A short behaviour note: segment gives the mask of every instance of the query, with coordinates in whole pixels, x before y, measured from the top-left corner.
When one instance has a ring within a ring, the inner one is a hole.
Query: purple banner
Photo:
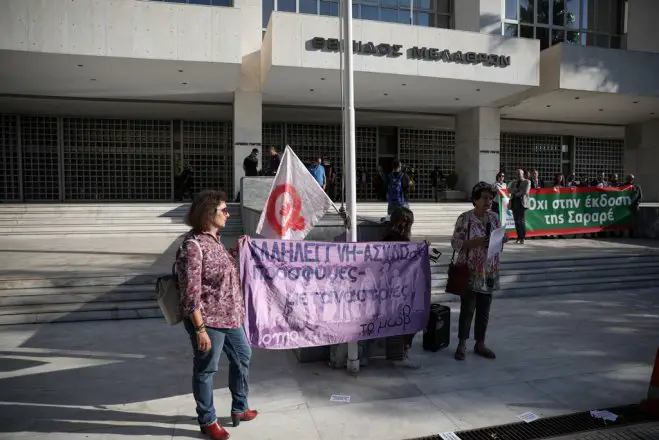
[[[252,347],[270,349],[288,349],[336,344],[360,340],[415,333],[425,328],[428,321],[430,301],[430,269],[427,243],[340,243],[248,238],[241,242],[240,257],[242,282],[247,314],[246,332]]]

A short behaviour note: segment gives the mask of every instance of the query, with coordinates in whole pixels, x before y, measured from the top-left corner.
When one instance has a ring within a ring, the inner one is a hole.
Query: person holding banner
[[[499,289],[499,254],[487,260],[490,233],[501,226],[497,215],[491,211],[493,201],[497,194],[496,188],[485,182],[480,182],[472,188],[471,199],[475,209],[462,213],[457,219],[451,242],[452,247],[458,254],[456,264],[466,264],[468,268],[468,278],[469,292],[460,296],[461,303],[459,321],[459,342],[454,356],[456,360],[464,360],[466,356],[466,342],[469,338],[472,321],[475,313],[475,321],[474,330],[476,343],[474,349],[475,354],[490,359],[496,359],[495,353],[485,345],[485,337],[489,319],[490,308],[492,300],[492,292]]]
[[[254,419],[258,412],[248,408],[248,381],[251,350],[243,326],[245,308],[238,270],[235,262],[220,240],[220,231],[224,228],[229,217],[226,194],[222,191],[208,190],[197,194],[186,215],[186,222],[192,229],[185,237],[175,265],[181,293],[181,308],[185,328],[188,333],[193,349],[193,393],[196,403],[196,410],[201,431],[212,440],[227,440],[230,434],[218,424],[213,401],[213,378],[219,367],[220,356],[223,351],[229,359],[229,387],[232,397],[231,417],[234,427],[241,422]]]
[[[382,239],[385,242],[409,242],[411,239],[411,232],[414,221],[414,215],[412,211],[406,207],[398,206],[392,212],[389,225],[388,230]],[[420,364],[409,359],[409,353],[415,333],[398,336],[391,336],[386,338],[387,359],[400,362],[400,365],[415,369],[420,368]],[[403,347],[402,351],[393,354],[399,346]]]

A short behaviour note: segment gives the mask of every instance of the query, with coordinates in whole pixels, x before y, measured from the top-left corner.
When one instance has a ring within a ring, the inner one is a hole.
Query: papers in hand
[[[350,403],[351,397],[348,395],[340,395],[334,394],[330,396],[330,401],[334,402],[349,403]]]
[[[532,422],[539,419],[540,417],[535,414],[531,412],[527,412],[517,416],[517,418],[527,423],[531,423]]]
[[[502,227],[491,232],[489,242],[487,257],[488,260],[498,255],[501,251],[503,247],[503,242],[505,235],[506,230]]]
[[[606,421],[610,421],[614,422],[617,420],[618,416],[615,414],[609,411],[605,410],[592,410],[590,411],[591,417],[601,419]]]

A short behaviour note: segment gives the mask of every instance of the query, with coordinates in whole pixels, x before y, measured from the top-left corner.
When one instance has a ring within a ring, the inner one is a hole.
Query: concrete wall
[[[555,78],[555,70],[560,67],[560,88],[565,89],[624,94],[639,96],[659,96],[659,54],[651,54],[639,52],[564,44],[553,47],[542,52],[541,59],[552,57],[551,62],[541,62],[541,84],[546,78]],[[556,65],[553,59],[555,52],[560,52],[560,66]]]
[[[538,86],[539,50],[539,41],[528,39],[505,38],[501,36],[451,30],[419,27],[397,24],[355,20],[353,34],[354,40],[367,42],[397,44],[402,45],[403,55],[395,58],[366,55],[355,55],[354,60],[354,71],[444,78],[452,78],[495,83]],[[276,12],[272,16],[268,31],[271,35],[271,65],[276,66],[327,69],[340,69],[339,53],[308,50],[308,43],[313,37],[338,38],[339,30],[338,18]],[[479,64],[465,64],[449,62],[408,59],[406,50],[414,46],[435,48],[456,51],[506,55],[511,57],[511,65],[505,68],[489,67]]]
[[[659,160],[659,119],[655,119],[644,123],[631,125],[627,126],[625,140],[625,173],[631,173],[635,175],[637,181],[642,187],[645,202],[659,202],[659,181],[657,178],[657,167]]]
[[[497,35],[501,35],[502,0],[459,0],[454,2],[454,29],[458,30]]]
[[[125,0],[1,0],[0,5],[0,49],[68,54],[173,60],[237,63],[242,63],[241,47],[244,43],[242,13],[240,9]]]
[[[500,168],[500,113],[498,108],[491,108],[481,107],[456,115],[456,149],[455,153],[456,167],[459,174],[458,189],[466,194],[470,194],[471,188],[480,181],[494,182],[496,175]]]
[[[659,1],[655,0],[629,0],[628,23],[627,46],[627,50],[659,53]]]

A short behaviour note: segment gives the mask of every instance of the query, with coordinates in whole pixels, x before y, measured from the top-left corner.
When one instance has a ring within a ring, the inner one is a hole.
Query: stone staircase
[[[155,298],[154,285],[158,274],[146,274],[99,276],[67,276],[43,278],[0,279],[0,325],[57,322],[150,318],[161,317]],[[656,288],[659,295],[659,252],[640,255],[614,255],[591,258],[585,257],[502,262],[501,273],[502,290],[494,295],[504,297],[556,295],[575,293],[599,293],[604,291],[619,290],[631,291],[639,289]],[[459,301],[458,297],[444,293],[446,278],[447,258],[442,257],[440,264],[432,265],[432,297],[435,302],[451,303]]]
[[[182,234],[189,229],[183,222],[189,205],[178,203],[130,204],[84,204],[0,204],[0,236],[39,236],[90,235]],[[228,207],[232,218],[225,233],[229,235],[240,235],[242,231],[240,204],[230,203]]]
[[[182,222],[187,206],[179,204],[106,205],[0,205],[0,325],[56,322],[151,318],[161,316],[155,298],[155,278],[170,271],[179,236],[188,229]],[[508,245],[502,257],[502,290],[496,296],[555,295],[583,292],[596,293],[607,290],[633,290],[659,287],[659,249],[656,245],[629,241],[559,239],[555,240],[532,240],[525,246]],[[444,293],[447,265],[450,259],[450,237],[456,217],[471,206],[464,203],[439,204],[419,203],[411,206],[416,218],[413,234],[419,239],[428,237],[443,254],[438,265],[431,266],[433,301],[454,302],[459,298]],[[233,242],[242,230],[238,205],[231,204],[229,229],[223,238]],[[358,206],[358,216],[379,217],[386,215],[386,205],[382,203],[363,203]]]

